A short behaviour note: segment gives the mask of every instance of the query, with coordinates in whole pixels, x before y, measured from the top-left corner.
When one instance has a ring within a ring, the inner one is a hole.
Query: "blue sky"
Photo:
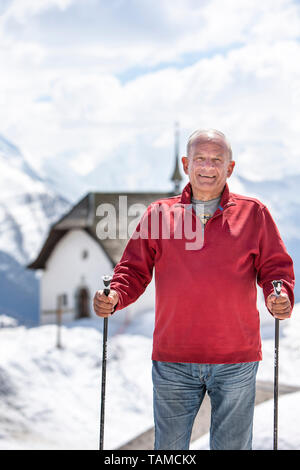
[[[300,172],[299,145],[300,100],[299,87],[300,73],[299,56],[300,6],[298,1],[288,0],[225,0],[42,0],[7,0],[0,3],[0,133],[18,146],[35,169],[46,175],[54,171],[63,175],[67,172],[74,181],[76,195],[92,186],[108,190],[117,185],[121,189],[167,189],[173,165],[174,121],[180,121],[180,152],[184,155],[186,137],[198,127],[215,127],[225,132],[231,142],[237,163],[235,172],[254,180],[277,178]],[[107,177],[102,179],[103,171],[107,171]]]

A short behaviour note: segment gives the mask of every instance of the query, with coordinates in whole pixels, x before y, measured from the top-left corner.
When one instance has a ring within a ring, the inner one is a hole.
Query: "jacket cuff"
[[[116,291],[118,295],[119,299],[117,303],[114,308],[113,312],[112,312],[113,314],[117,311],[122,309],[123,308],[122,304],[122,297],[120,292],[115,286],[113,282],[112,282],[110,286],[110,289]]]

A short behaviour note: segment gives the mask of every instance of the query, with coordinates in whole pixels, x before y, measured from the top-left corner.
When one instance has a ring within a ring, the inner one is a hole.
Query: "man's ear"
[[[183,167],[184,173],[187,174],[188,174],[188,166],[189,162],[188,157],[184,156],[181,159]]]
[[[230,177],[233,172],[235,165],[235,161],[232,160],[232,162],[231,160],[228,166],[227,173],[227,177]]]

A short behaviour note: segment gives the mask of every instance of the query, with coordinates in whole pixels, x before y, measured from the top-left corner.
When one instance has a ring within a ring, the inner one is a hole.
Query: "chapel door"
[[[89,294],[87,289],[82,287],[79,291],[78,298],[78,318],[83,318],[90,317],[89,304]]]

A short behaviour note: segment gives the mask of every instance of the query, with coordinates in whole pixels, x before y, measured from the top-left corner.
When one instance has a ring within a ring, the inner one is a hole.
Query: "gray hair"
[[[212,139],[214,137],[224,142],[227,148],[229,156],[229,160],[232,160],[232,149],[230,144],[226,137],[222,132],[215,129],[210,128],[208,129],[199,129],[193,132],[190,136],[187,143],[187,156],[189,156],[190,149],[195,140],[203,135],[204,135],[208,136],[208,138]],[[210,134],[211,137],[209,137]]]

